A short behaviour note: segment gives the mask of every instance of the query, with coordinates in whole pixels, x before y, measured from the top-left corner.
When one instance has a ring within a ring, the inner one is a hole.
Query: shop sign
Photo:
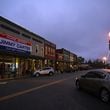
[[[0,49],[3,49],[11,51],[23,53],[27,53],[30,54],[32,50],[32,46],[30,42],[27,42],[23,40],[16,38],[12,36],[1,34],[0,35]]]

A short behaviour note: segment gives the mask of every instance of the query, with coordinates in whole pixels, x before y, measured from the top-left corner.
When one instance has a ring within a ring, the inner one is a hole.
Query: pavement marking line
[[[0,101],[8,100],[9,99],[22,95],[36,90],[46,87],[59,83],[72,78],[73,77],[69,77],[69,78],[64,79],[53,82],[46,84],[33,88],[19,92],[9,95],[2,97],[0,97]]]

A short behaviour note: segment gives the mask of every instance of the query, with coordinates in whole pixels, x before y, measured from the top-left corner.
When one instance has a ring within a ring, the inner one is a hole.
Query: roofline
[[[0,15],[0,20],[9,24],[11,24],[16,27],[28,32],[28,33],[33,35],[34,36],[38,37],[43,40],[46,40],[44,38],[39,35],[36,34],[21,26],[5,18],[1,16]]]

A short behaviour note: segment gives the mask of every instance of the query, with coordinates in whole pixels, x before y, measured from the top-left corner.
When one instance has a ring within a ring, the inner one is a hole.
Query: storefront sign
[[[32,46],[30,42],[27,42],[23,40],[16,38],[15,37],[3,34],[0,34],[0,49],[3,49],[16,52],[25,53],[30,54],[32,50]]]

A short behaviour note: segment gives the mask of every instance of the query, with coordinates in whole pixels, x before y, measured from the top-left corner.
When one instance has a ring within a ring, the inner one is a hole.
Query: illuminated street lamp
[[[110,31],[108,34],[108,35],[110,39]]]
[[[107,59],[107,57],[103,57],[102,59],[104,64],[106,63]]]
[[[103,57],[102,59],[104,64],[104,68],[106,68],[106,65],[107,57]]]

